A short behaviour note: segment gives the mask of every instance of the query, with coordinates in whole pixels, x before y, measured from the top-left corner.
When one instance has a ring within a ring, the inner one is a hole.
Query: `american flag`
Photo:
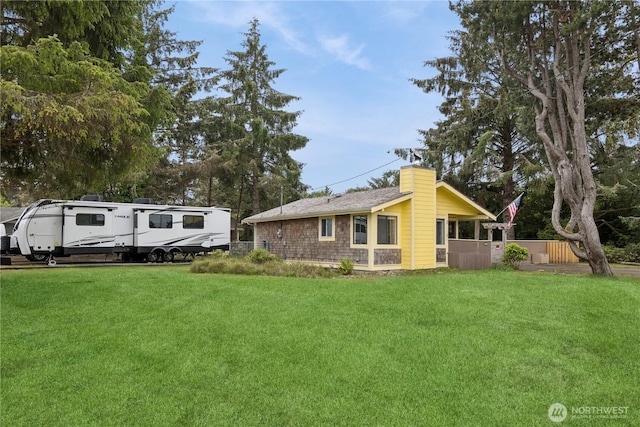
[[[507,228],[511,228],[514,219],[518,209],[521,203],[524,193],[522,193],[510,204],[508,205],[507,209],[506,209],[509,215],[509,220],[507,226]]]

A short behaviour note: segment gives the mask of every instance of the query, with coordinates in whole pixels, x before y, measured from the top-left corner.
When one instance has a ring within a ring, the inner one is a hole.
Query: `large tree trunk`
[[[584,247],[585,257],[582,258],[587,260],[594,274],[607,275],[611,276],[613,274],[601,244],[596,224],[593,218],[593,214],[588,217],[583,219],[583,224],[579,225],[581,230],[587,230],[584,234],[584,238],[582,241]],[[574,248],[574,253],[576,253],[576,248]]]
[[[613,275],[605,255],[593,215],[596,198],[596,186],[591,167],[585,123],[585,107],[584,84],[590,65],[590,42],[587,33],[580,31],[562,33],[557,13],[553,18],[552,25],[554,45],[551,52],[537,52],[532,44],[529,50],[530,71],[526,79],[507,68],[510,73],[527,85],[528,89],[542,104],[536,115],[536,132],[543,142],[550,167],[555,179],[554,204],[552,212],[552,225],[557,233],[568,240],[573,251],[577,257],[588,262],[594,274]],[[570,208],[571,216],[567,224],[562,225],[560,215],[563,202]],[[533,31],[528,22],[527,31],[533,36]]]
[[[503,185],[503,206],[507,206],[514,200],[516,184],[513,178],[513,172],[515,168],[515,154],[513,150],[513,137],[512,130],[514,126],[511,122],[511,118],[504,118],[502,122],[499,135],[500,135],[501,156],[503,160],[502,169],[502,174],[509,174],[509,178]],[[506,240],[515,240],[515,230],[513,226],[508,229],[503,231],[506,235]]]
[[[260,213],[260,179],[258,169],[257,162],[254,161],[252,167],[252,214],[255,215]]]
[[[552,225],[557,233],[568,240],[573,251],[577,257],[588,262],[594,274],[603,275],[613,275],[602,247],[597,227],[593,215],[596,197],[596,187],[591,168],[584,125],[584,111],[580,112],[572,111],[570,115],[579,119],[570,123],[560,121],[564,111],[554,108],[563,102],[560,94],[553,105],[550,97],[545,97],[542,110],[536,115],[536,132],[544,142],[548,160],[555,179],[554,204],[552,212]],[[571,216],[566,225],[562,225],[560,215],[563,202],[570,208]],[[547,122],[552,130],[553,139],[547,133]],[[569,150],[567,150],[567,139],[571,141]],[[578,247],[580,242],[585,249]],[[571,159],[568,153],[573,154]]]

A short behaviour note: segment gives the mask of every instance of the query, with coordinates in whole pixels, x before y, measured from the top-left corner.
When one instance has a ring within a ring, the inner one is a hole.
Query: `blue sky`
[[[302,98],[288,106],[287,111],[303,111],[293,132],[310,138],[306,147],[291,154],[303,164],[302,182],[316,190],[329,185],[333,193],[340,193],[350,188],[366,186],[372,177],[380,177],[384,171],[401,168],[406,163],[392,154],[395,147],[420,147],[419,129],[430,129],[441,117],[437,109],[442,100],[439,94],[425,94],[410,82],[409,78],[424,78],[433,76],[435,71],[424,67],[424,61],[449,55],[447,33],[459,28],[457,16],[449,10],[447,1],[259,1],[178,1],[166,27],[183,40],[202,40],[198,65],[229,69],[223,58],[228,51],[239,51],[250,21],[254,17],[259,20],[262,44],[266,44],[269,58],[279,68],[287,69],[274,83],[274,89]]]

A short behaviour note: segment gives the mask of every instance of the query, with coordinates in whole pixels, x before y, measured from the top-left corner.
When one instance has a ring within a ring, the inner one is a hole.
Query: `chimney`
[[[434,195],[435,193],[436,173],[434,169],[413,165],[401,167],[400,174],[400,192],[416,192],[416,189],[421,192],[426,191],[432,191]]]
[[[405,242],[402,253],[402,267],[406,269],[436,268],[436,250],[435,239],[436,217],[436,173],[434,169],[413,165],[400,168],[400,192],[412,192],[412,196],[406,218],[409,222],[408,233],[402,237]]]

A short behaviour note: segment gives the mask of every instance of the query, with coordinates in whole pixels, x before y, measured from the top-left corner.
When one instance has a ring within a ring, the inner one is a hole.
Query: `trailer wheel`
[[[48,260],[49,258],[49,254],[41,253],[33,253],[29,255],[24,256],[30,261],[35,262],[43,262]]]
[[[153,263],[158,262],[158,261],[160,258],[160,256],[158,252],[151,252],[147,254],[147,261]]]
[[[162,258],[163,262],[167,262],[168,263],[173,262],[175,254],[173,251],[167,251],[169,252],[165,252],[162,254]]]

